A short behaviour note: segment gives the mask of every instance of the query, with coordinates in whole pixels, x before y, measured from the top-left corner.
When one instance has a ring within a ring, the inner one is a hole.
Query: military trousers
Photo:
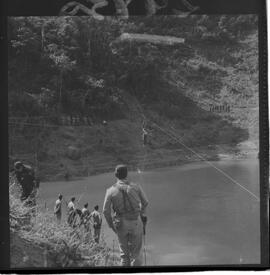
[[[121,262],[122,266],[142,266],[142,253],[143,231],[143,225],[141,219],[139,218],[135,220],[128,220],[124,218],[121,218],[121,224],[117,230],[117,234],[119,243]]]
[[[97,228],[94,228],[94,239],[96,243],[99,243],[101,231],[101,227]]]
[[[59,213],[55,213],[57,223],[59,223],[60,225],[62,216],[61,212]]]

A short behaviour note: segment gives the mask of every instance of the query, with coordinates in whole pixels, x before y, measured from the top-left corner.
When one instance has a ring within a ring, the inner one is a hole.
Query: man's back
[[[131,183],[127,180],[128,172],[126,165],[121,164],[116,166],[115,171],[115,176],[117,179],[116,183],[106,191],[103,208],[103,213],[110,228],[117,234],[119,245],[121,260],[121,264],[124,266],[137,265],[141,265],[142,262],[141,257],[143,229],[145,226],[147,219],[145,215],[145,211],[148,204],[148,201],[141,187],[137,184]]]
[[[94,223],[100,224],[101,222],[101,215],[98,211],[94,210],[91,214],[91,218],[92,218]]]
[[[107,191],[104,204],[104,208],[103,212],[106,219],[111,215],[111,211],[110,207],[112,204],[112,208],[116,216],[133,218],[135,219],[140,215],[138,214],[143,214],[148,203],[147,199],[145,195],[140,186],[134,183],[130,183],[126,181],[119,181],[112,186]]]
[[[57,199],[55,205],[54,213],[56,214],[60,214],[61,212],[61,205],[62,203],[60,199]]]
[[[75,210],[75,206],[73,202],[71,201],[69,202],[67,208],[68,206],[68,211],[71,212]]]

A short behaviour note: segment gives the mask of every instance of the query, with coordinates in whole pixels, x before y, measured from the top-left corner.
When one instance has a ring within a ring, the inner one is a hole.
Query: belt
[[[138,220],[139,216],[139,213],[131,213],[133,214],[126,213],[128,214],[124,214],[120,215],[120,217],[125,219],[126,220],[132,220],[133,221]]]

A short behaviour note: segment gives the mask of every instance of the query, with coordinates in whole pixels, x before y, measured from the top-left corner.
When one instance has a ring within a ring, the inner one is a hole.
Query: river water
[[[131,172],[128,177],[135,182],[140,182],[149,199],[148,222],[146,238],[147,260],[147,265],[197,265],[242,264],[255,264],[260,263],[260,213],[259,202],[251,195],[221,173],[206,163],[194,163],[176,167],[163,168],[142,172]],[[102,208],[105,191],[115,180],[112,172],[75,181],[46,182],[41,184],[40,191],[41,205],[45,204],[52,211],[58,193],[62,193],[67,200],[74,195],[77,199],[81,196],[79,207],[88,201],[90,208],[97,204]],[[229,175],[236,181],[259,198],[259,162],[255,160],[220,161],[212,163]],[[104,221],[103,233],[108,245],[112,247],[115,236]]]

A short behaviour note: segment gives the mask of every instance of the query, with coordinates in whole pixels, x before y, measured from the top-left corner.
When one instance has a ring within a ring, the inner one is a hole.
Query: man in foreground
[[[117,234],[119,243],[121,262],[122,266],[138,266],[142,265],[142,251],[143,229],[146,224],[147,218],[145,212],[148,202],[148,201],[141,187],[134,183],[129,182],[127,178],[128,171],[126,165],[118,165],[115,170],[115,175],[118,181],[107,190],[104,201],[103,212],[106,220],[110,228]]]

